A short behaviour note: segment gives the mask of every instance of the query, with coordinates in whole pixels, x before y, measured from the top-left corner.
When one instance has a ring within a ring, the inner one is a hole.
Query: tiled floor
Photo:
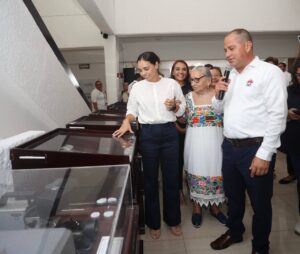
[[[162,233],[159,240],[152,240],[147,229],[146,234],[142,236],[144,243],[144,254],[151,254],[155,253],[164,254],[208,254],[212,253],[221,254],[247,254],[251,253],[251,232],[252,210],[248,201],[244,219],[244,223],[246,227],[246,231],[244,235],[244,242],[235,244],[224,250],[219,251],[215,251],[210,248],[209,243],[226,231],[226,227],[222,225],[214,218],[209,214],[208,210],[204,210],[203,217],[203,223],[201,227],[195,230],[190,221],[192,208],[189,200],[188,205],[181,205],[182,221],[182,227],[183,235],[180,237],[173,236],[166,225],[162,223]],[[300,253],[300,237],[293,232],[294,225],[298,219],[297,204],[296,182],[286,185],[281,185],[277,183],[281,177],[286,176],[286,163],[284,154],[278,154],[276,165],[276,173],[277,177],[274,181],[274,193],[272,201],[273,205],[273,220],[272,231],[270,237],[270,254],[296,254]]]

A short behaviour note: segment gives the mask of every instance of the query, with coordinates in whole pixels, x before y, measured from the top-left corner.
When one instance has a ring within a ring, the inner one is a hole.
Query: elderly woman
[[[222,162],[222,155],[221,144],[223,140],[223,123],[222,116],[215,113],[211,105],[213,97],[215,93],[213,88],[211,88],[212,77],[208,68],[204,67],[195,67],[191,72],[191,82],[193,91],[186,95],[186,101],[187,107],[186,111],[187,125],[187,130],[185,142],[184,157],[185,167],[187,171],[187,176],[190,189],[190,196],[193,201],[193,207],[192,224],[196,227],[200,227],[202,220],[202,206],[210,207],[211,214],[219,220],[222,224],[226,224],[227,219],[218,207],[225,199],[223,188],[223,182],[221,170]]]

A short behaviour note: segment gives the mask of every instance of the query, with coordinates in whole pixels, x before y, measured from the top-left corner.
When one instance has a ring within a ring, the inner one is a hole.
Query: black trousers
[[[161,220],[159,198],[159,187],[158,183],[159,167],[160,164],[162,172],[163,194],[163,220],[170,226],[175,226],[181,223],[181,219],[179,193],[178,179],[179,175],[178,150],[178,134],[174,123],[167,123],[165,124],[142,124],[140,134],[140,145],[142,157],[144,182],[145,202],[145,221],[147,226],[152,229],[159,229],[161,225]]]
[[[299,216],[300,214],[300,151],[292,151],[288,153],[290,161],[290,164],[291,166],[294,170],[294,175],[295,175],[297,179],[297,183],[298,201],[298,206]]]
[[[289,175],[295,175],[295,174],[291,160],[291,157],[288,152],[286,155],[287,169],[287,171]]]
[[[179,133],[178,131],[179,143],[179,156],[178,154],[179,162],[179,190],[183,191],[183,175],[184,157],[184,151],[185,133]]]
[[[252,220],[252,232],[253,236],[252,245],[253,250],[263,254],[268,253],[269,247],[269,235],[271,231],[272,217],[272,211],[271,200],[273,192],[273,173],[270,169],[267,175],[251,177],[249,168],[254,157],[260,145],[259,143],[241,147],[236,147],[227,140],[225,138],[222,145],[223,151],[223,160],[222,169],[225,194],[228,199],[228,220],[229,234],[235,238],[240,238],[245,230],[243,220],[245,209],[245,190],[248,193],[254,213]]]

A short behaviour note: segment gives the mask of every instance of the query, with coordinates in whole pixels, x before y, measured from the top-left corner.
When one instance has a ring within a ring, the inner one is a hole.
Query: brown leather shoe
[[[217,250],[221,250],[226,248],[235,243],[238,243],[243,241],[243,239],[242,237],[238,238],[233,238],[230,236],[228,231],[224,234],[223,234],[218,238],[214,241],[210,243],[211,248]]]

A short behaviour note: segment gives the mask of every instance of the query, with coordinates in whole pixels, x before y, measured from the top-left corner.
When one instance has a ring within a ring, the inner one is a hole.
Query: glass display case
[[[64,167],[77,166],[105,165],[124,164],[132,162],[136,149],[136,140],[135,135],[131,134],[124,135],[122,138],[116,138],[112,136],[112,131],[79,130],[69,129],[56,129],[52,131],[12,149],[10,154],[13,169],[26,168]]]
[[[116,116],[120,117],[125,118],[126,114],[126,111],[121,111],[113,109],[109,109],[107,110],[99,110],[90,114],[91,115],[95,115],[110,116]]]
[[[40,168],[69,167],[104,165],[109,165],[130,164],[133,195],[135,202],[139,204],[140,210],[140,232],[144,234],[144,217],[142,183],[141,161],[139,156],[137,156],[136,142],[136,138],[134,134],[127,134],[120,138],[112,137],[113,131],[80,130],[72,129],[56,129],[10,150],[10,156],[13,169]]]
[[[113,111],[123,112],[126,113],[127,109],[127,103],[119,102],[118,102],[108,105],[107,109]]]
[[[0,250],[6,253],[63,253],[92,254],[111,253],[115,254],[122,253],[137,253],[140,248],[138,236],[138,207],[134,206],[132,200],[130,170],[129,165],[117,165],[115,166],[101,166],[60,168],[22,169],[13,171],[13,191],[4,193],[0,198]],[[19,244],[14,244],[17,239],[24,239]]]
[[[67,128],[76,129],[85,129],[106,130],[116,131],[122,124],[124,117],[122,116],[115,115],[111,116],[103,115],[90,115],[88,116],[84,116],[71,122],[66,125]],[[134,121],[131,125],[132,126],[132,130],[136,132],[137,130],[137,125]]]

